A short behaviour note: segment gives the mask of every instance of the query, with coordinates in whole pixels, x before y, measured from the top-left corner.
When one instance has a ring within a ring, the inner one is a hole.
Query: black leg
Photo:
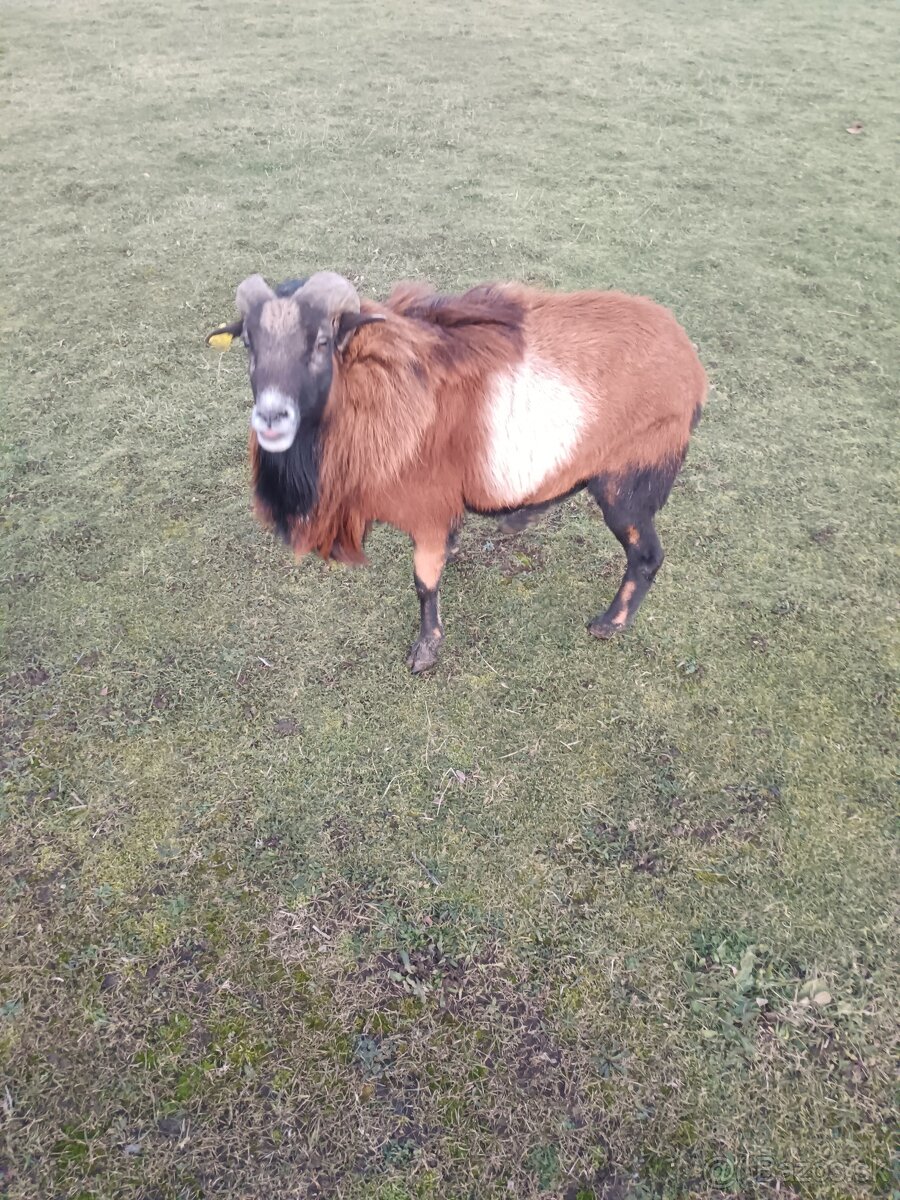
[[[437,661],[439,645],[443,637],[443,627],[440,617],[438,588],[445,560],[449,537],[445,536],[439,540],[431,537],[416,541],[414,549],[414,580],[420,606],[420,625],[418,638],[414,643],[407,658],[407,664],[413,673],[420,673],[435,665]]]
[[[659,473],[642,472],[633,479],[611,481],[600,478],[587,485],[601,507],[607,524],[625,550],[626,568],[620,587],[607,611],[590,622],[589,631],[598,638],[609,639],[632,623],[664,559],[664,553],[653,523],[654,514],[665,500],[674,478],[674,473],[664,469]]]
[[[461,527],[461,522],[457,522],[451,528],[448,534],[447,539],[445,557],[446,563],[455,563],[459,555],[459,539]]]
[[[414,573],[414,582],[420,606],[420,638],[439,636],[442,632],[439,609],[439,594],[437,586],[430,588]]]

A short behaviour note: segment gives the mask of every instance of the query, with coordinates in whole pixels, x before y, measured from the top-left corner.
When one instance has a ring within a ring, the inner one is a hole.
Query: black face
[[[243,322],[243,337],[248,349],[250,378],[255,401],[251,422],[262,448],[271,453],[285,453],[304,427],[318,425],[326,406],[333,379],[334,321],[320,307],[295,297],[270,299],[251,310]]]
[[[246,314],[240,321],[215,331],[241,335],[248,350],[250,379],[254,400],[251,422],[259,448],[256,490],[284,534],[288,537],[292,517],[308,515],[317,500],[320,430],[338,362],[355,330],[364,324],[385,319],[381,315],[328,311],[325,295],[319,303],[313,294],[302,296],[303,281],[292,280],[279,286],[273,294],[262,279],[253,277],[244,283],[254,284],[247,307],[238,299]]]

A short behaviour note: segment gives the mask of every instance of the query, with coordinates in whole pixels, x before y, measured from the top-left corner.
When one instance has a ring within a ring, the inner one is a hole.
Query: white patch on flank
[[[582,393],[551,368],[535,360],[526,360],[512,371],[495,377],[487,399],[488,437],[487,478],[496,490],[499,503],[505,506],[520,502],[536,492],[542,483],[570,458],[583,429],[586,400]]]

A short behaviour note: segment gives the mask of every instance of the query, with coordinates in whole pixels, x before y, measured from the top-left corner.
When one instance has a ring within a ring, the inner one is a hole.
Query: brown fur
[[[415,576],[429,589],[433,590],[438,587],[446,558],[446,541],[438,544],[430,544],[426,541],[417,541],[414,552],[414,568]]]
[[[365,561],[362,545],[370,523],[383,520],[409,533],[419,545],[444,546],[448,531],[468,507],[487,510],[536,504],[558,497],[599,475],[611,495],[631,471],[680,466],[693,423],[706,398],[706,378],[691,342],[669,311],[648,300],[616,293],[549,294],[517,285],[476,288],[458,297],[441,297],[419,284],[400,284],[383,306],[363,300],[361,312],[382,315],[385,321],[359,329],[336,364],[322,436],[318,504],[307,520],[295,519],[290,540],[298,555],[310,550],[351,562]],[[485,469],[487,429],[483,414],[492,376],[513,367],[529,354],[569,380],[586,398],[586,428],[569,462],[527,499],[499,496]],[[252,433],[250,451],[255,476],[259,448]]]

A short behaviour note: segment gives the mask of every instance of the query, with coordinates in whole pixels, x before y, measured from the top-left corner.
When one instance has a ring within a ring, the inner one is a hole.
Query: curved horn
[[[342,276],[334,272],[324,271],[313,274],[307,281],[294,295],[295,299],[311,300],[323,307],[333,317],[346,313],[360,313],[360,298],[352,284]]]
[[[262,276],[257,273],[246,278],[237,288],[235,297],[237,307],[245,317],[254,306],[273,298],[277,295]]]

